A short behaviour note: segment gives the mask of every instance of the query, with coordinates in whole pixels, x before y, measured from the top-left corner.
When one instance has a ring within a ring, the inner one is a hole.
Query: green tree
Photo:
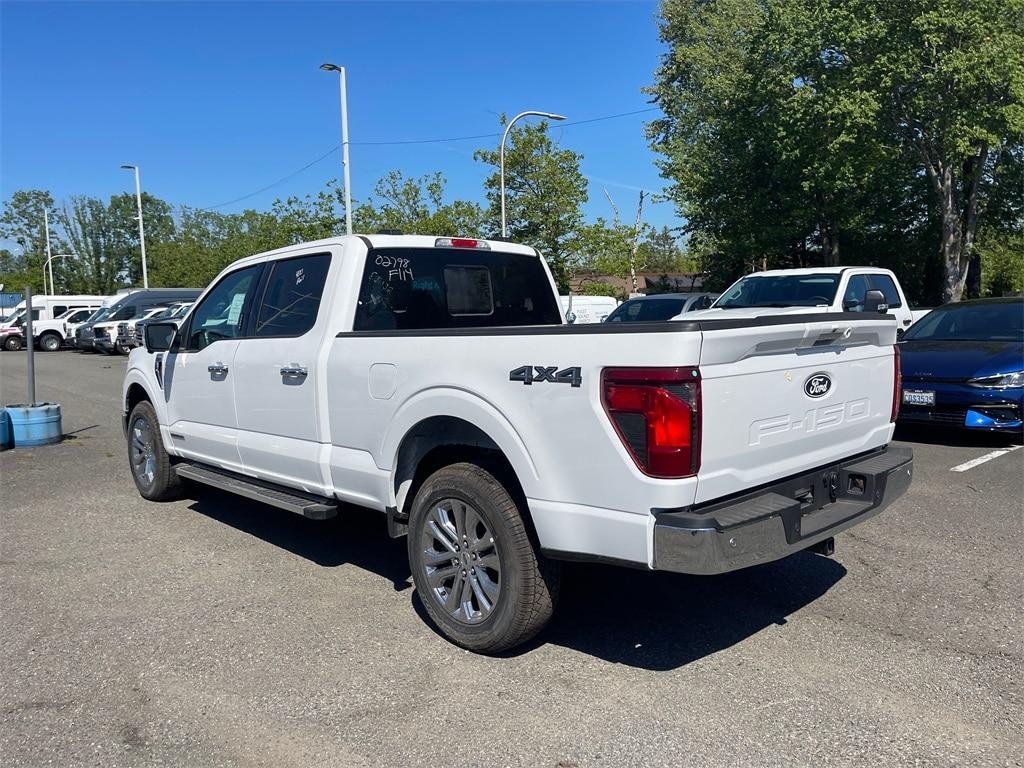
[[[924,275],[929,258],[920,252],[927,236],[940,263],[943,299],[956,301],[962,294],[978,226],[990,198],[998,194],[1000,166],[1014,158],[1024,136],[1024,8],[1023,0],[905,0],[891,3],[845,0],[667,0],[662,8],[662,37],[670,48],[661,61],[651,93],[665,114],[649,131],[672,197],[691,231],[715,240],[720,260],[731,273],[745,265],[777,266],[885,260],[887,252],[913,253],[915,261],[900,274]]]
[[[505,160],[506,206],[507,231],[510,239],[536,247],[545,257],[561,290],[567,292],[571,265],[576,249],[574,242],[583,220],[582,205],[588,200],[587,183],[580,170],[581,155],[571,150],[557,147],[550,138],[546,120],[533,125],[520,125],[513,128],[506,143]],[[499,150],[480,149],[474,155],[477,160],[493,166],[496,171],[484,182],[489,206],[488,214],[493,232],[500,230],[500,195]]]
[[[417,178],[405,178],[400,171],[393,170],[376,183],[373,194],[366,203],[357,206],[354,212],[354,226],[358,231],[372,233],[388,230],[397,230],[407,234],[418,234],[444,236],[484,236],[487,228],[484,212],[478,204],[465,200],[444,201],[445,177],[439,172]]]
[[[52,195],[47,190],[17,190],[3,204],[3,209],[0,213],[0,238],[17,243],[19,253],[7,249],[8,256],[0,262],[0,281],[10,285],[12,290],[22,291],[26,284],[31,284],[34,291],[41,292],[43,285],[43,269],[46,258],[46,243],[44,217],[44,210],[49,214],[51,242],[51,253],[60,254],[66,245],[60,236],[57,223],[57,212]],[[60,268],[55,268],[55,282]]]

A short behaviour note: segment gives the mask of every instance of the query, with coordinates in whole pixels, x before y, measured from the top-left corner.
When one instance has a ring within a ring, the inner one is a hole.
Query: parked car
[[[93,295],[50,295],[40,294],[32,297],[32,315],[33,323],[53,320],[71,309],[92,308],[97,308],[103,304],[105,297]],[[0,325],[0,327],[8,327],[23,324],[26,313],[27,302],[23,300],[15,306],[13,313]]]
[[[620,303],[616,298],[605,296],[594,296],[567,295],[559,297],[561,308],[567,323],[593,323],[602,322]]]
[[[33,322],[33,333],[37,346],[44,351],[55,351],[59,349],[72,338],[75,330],[79,325],[85,322],[100,308],[101,304],[94,304],[87,307],[70,309],[66,312],[53,320],[42,320]]]
[[[1024,428],[1024,297],[967,301],[946,305],[935,310],[908,330],[899,346],[903,370],[903,393],[899,419],[901,423],[920,423],[971,429],[1021,432]]]
[[[668,320],[690,312],[707,309],[717,297],[717,294],[703,293],[664,293],[635,297],[627,300],[606,318],[605,322],[647,322]]]
[[[141,495],[151,501],[172,497],[183,479],[220,488],[313,518],[333,517],[342,501],[382,511],[393,536],[406,535],[412,575],[426,612],[448,639],[475,651],[496,652],[522,643],[543,628],[554,608],[561,559],[611,561],[646,569],[709,574],[744,568],[812,548],[827,554],[836,534],[876,514],[909,488],[913,456],[908,448],[889,447],[898,400],[895,325],[890,317],[852,312],[843,323],[855,331],[851,343],[834,335],[834,314],[656,323],[564,324],[552,275],[534,248],[505,242],[445,237],[370,235],[328,239],[245,258],[227,267],[197,302],[182,325],[149,323],[144,347],[130,353],[122,394],[130,471]]]
[[[118,353],[127,355],[133,346],[132,342],[134,338],[135,325],[140,321],[150,319],[164,314],[168,310],[168,306],[159,305],[150,308],[143,312],[141,316],[127,320],[117,322],[115,330],[115,338],[114,351]]]
[[[866,312],[865,297],[868,291],[877,290],[883,295],[884,311],[897,319],[898,336],[929,310],[912,310],[894,273],[886,269],[866,267],[824,267],[819,268],[775,270],[749,274],[741,278],[723,292],[708,311],[707,317],[717,316],[719,312],[728,311],[731,317],[738,317],[737,313],[758,314],[781,314],[829,312]]]
[[[8,327],[0,328],[0,349],[7,351],[19,351],[24,345],[24,334],[23,329],[19,326]]]
[[[185,316],[193,302],[182,302],[170,305],[160,313],[134,322],[130,327],[126,324],[123,346],[130,349],[143,345],[144,333],[145,326],[151,322],[172,322],[178,325]]]
[[[102,320],[94,321],[79,330],[76,338],[77,346],[111,354],[121,351],[118,343],[117,332],[118,323],[140,317],[154,307],[163,306],[172,301],[194,300],[201,292],[195,289],[163,288],[157,289],[138,289],[122,295],[110,307],[110,311]]]

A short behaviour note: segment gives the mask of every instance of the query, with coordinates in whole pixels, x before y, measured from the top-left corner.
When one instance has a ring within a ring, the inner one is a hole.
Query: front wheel
[[[41,338],[39,342],[40,347],[43,351],[52,352],[60,349],[62,343],[62,339],[57,333],[46,333]]]
[[[19,351],[22,347],[22,340],[20,336],[10,335],[3,341],[3,348],[7,351]]]
[[[148,500],[159,501],[173,499],[180,493],[181,482],[170,463],[170,457],[162,444],[157,417],[152,404],[148,401],[143,400],[134,407],[129,417],[127,434],[129,461],[133,479],[141,495]]]
[[[540,556],[534,546],[518,506],[501,481],[483,467],[469,463],[458,463],[438,470],[424,481],[412,503],[408,533],[408,552],[415,585],[426,611],[443,634],[454,643],[476,652],[497,653],[517,646],[537,634],[551,618],[558,595],[559,565]]]

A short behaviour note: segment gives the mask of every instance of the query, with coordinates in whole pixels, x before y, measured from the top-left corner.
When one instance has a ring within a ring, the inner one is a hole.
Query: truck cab
[[[737,317],[745,311],[755,311],[759,314],[779,314],[807,312],[840,312],[853,313],[865,311],[865,298],[869,290],[880,291],[884,298],[882,310],[896,319],[898,336],[902,334],[916,319],[896,276],[891,270],[871,267],[822,267],[813,268],[774,270],[753,273],[740,278],[722,294],[708,310],[709,318],[725,310]]]

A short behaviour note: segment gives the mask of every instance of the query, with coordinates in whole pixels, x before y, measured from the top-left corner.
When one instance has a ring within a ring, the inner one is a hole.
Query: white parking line
[[[1024,446],[1018,445],[1017,445],[993,451],[980,457],[966,462],[951,468],[951,472],[964,472],[989,461],[1016,450]]]

